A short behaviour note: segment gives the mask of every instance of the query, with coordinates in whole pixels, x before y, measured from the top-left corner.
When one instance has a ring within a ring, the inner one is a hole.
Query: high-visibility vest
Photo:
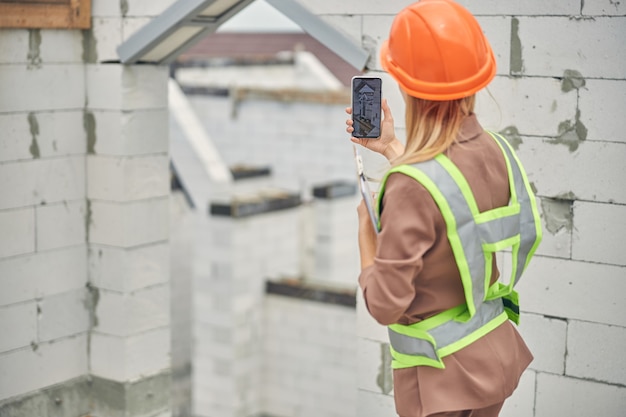
[[[466,303],[410,325],[393,324],[388,327],[393,369],[424,365],[445,368],[442,358],[465,347],[497,327],[509,318],[518,325],[519,319],[518,295],[514,288],[542,239],[542,231],[534,194],[523,168],[509,143],[500,135],[488,132],[499,146],[503,153],[508,173],[511,197],[508,205],[480,213],[470,187],[462,173],[445,155],[441,154],[430,160],[411,165],[403,165],[392,168],[383,179],[378,204],[380,210],[387,178],[393,173],[399,172],[414,178],[428,190],[441,212],[447,228],[447,234],[462,281]],[[511,276],[508,284],[497,282],[491,286],[492,262],[495,252],[511,250]]]

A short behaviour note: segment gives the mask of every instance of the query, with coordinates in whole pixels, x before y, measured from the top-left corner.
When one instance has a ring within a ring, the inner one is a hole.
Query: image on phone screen
[[[353,136],[359,138],[378,138],[380,134],[381,113],[382,79],[374,77],[354,77],[352,80],[352,115],[354,132]]]

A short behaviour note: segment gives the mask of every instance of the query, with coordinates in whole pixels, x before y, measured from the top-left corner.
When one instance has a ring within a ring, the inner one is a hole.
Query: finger
[[[347,107],[345,110],[346,113],[348,114],[352,114],[352,109],[351,107]]]
[[[390,108],[388,104],[387,99],[383,99],[381,105],[381,107],[383,111],[383,115],[385,120],[390,119],[388,120],[393,120],[393,119]]]
[[[352,119],[347,119],[346,121],[346,125],[351,126],[353,126],[353,122],[354,123]]]
[[[361,215],[367,213],[367,209],[365,203],[363,199],[362,198],[357,206],[357,213]]]

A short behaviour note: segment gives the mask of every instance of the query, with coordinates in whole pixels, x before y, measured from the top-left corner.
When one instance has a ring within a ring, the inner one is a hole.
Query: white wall
[[[86,136],[83,126],[83,111],[86,93],[80,31],[35,31],[2,29],[0,33],[0,173],[0,332],[0,400],[28,392],[84,375],[88,371],[87,346],[89,323],[88,307],[90,294],[87,288],[87,249],[86,234],[88,210],[86,202]]]
[[[93,0],[91,30],[52,30],[0,29],[0,215],[0,408],[12,415],[29,415],[28,406],[44,404],[40,416],[62,412],[68,415],[84,415],[96,410],[103,415],[128,408],[130,414],[167,415],[167,395],[136,407],[125,398],[132,391],[141,396],[146,394],[146,384],[164,380],[169,370],[169,311],[168,214],[169,194],[167,114],[167,69],[147,66],[130,67],[104,62],[118,60],[114,49],[137,28],[171,4],[172,0],[154,2]],[[119,384],[121,396],[100,397],[102,384]],[[81,395],[65,398],[63,392],[73,389],[81,383]],[[52,385],[62,400],[55,405],[54,398],[46,396]],[[89,374],[95,382],[87,388]]]
[[[192,285],[193,327],[193,413],[197,416],[252,416],[262,413],[261,394],[264,382],[261,378],[263,359],[263,298],[265,294],[265,281],[270,278],[297,278],[299,270],[299,245],[300,211],[298,206],[289,209],[258,214],[241,218],[221,215],[208,216],[199,225],[196,241],[197,257]]]
[[[347,138],[347,134],[342,134],[345,117],[343,111],[348,103],[334,105],[298,102],[282,103],[278,101],[248,99],[236,103],[231,98],[199,95],[189,95],[189,99],[227,164],[231,166],[239,164],[258,166],[271,166],[275,185],[295,190],[302,189],[310,189],[318,183],[339,179],[354,179],[356,171],[353,162],[351,144]]]
[[[519,390],[504,408],[503,415],[530,417],[562,415],[585,416],[596,414],[620,417],[626,407],[623,370],[626,364],[621,348],[626,342],[626,323],[620,308],[626,288],[626,260],[621,242],[625,232],[626,200],[621,179],[625,178],[626,140],[624,118],[617,115],[626,102],[626,57],[620,45],[626,34],[626,5],[608,0],[583,1],[569,0],[564,2],[462,1],[477,17],[496,52],[499,73],[489,89],[494,98],[481,93],[477,113],[485,127],[505,131],[519,143],[518,152],[539,195],[544,227],[544,241],[519,287],[523,311],[521,331],[535,354],[535,360],[524,376]],[[369,67],[379,73],[378,47],[387,36],[394,14],[413,1],[387,2],[350,0],[341,2],[324,0],[304,2],[309,8],[375,51]],[[373,384],[376,374],[373,370],[360,381],[359,416],[394,415],[392,400]],[[386,338],[361,307],[358,313],[361,352],[373,351],[370,356],[363,353],[361,364],[376,359],[371,343],[384,343]],[[383,74],[385,88],[398,123],[403,124],[401,102],[391,79]]]
[[[263,349],[264,357],[262,394],[263,411],[270,416],[313,417],[347,417],[356,415],[356,384],[357,376],[356,335],[355,326],[356,316],[354,308],[269,294],[264,301],[264,326]]]

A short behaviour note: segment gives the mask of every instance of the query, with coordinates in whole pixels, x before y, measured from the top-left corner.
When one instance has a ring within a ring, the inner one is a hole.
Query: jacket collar
[[[457,142],[465,142],[476,138],[481,135],[484,131],[483,127],[479,123],[475,114],[471,113],[469,116],[465,117],[461,124],[457,138]]]

